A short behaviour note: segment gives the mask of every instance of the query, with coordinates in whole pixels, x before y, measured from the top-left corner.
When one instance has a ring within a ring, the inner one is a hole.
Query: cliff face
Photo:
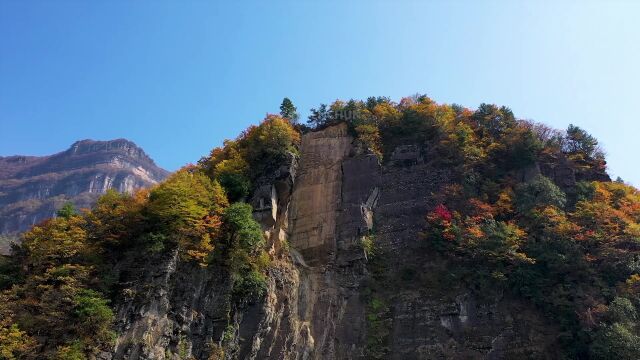
[[[131,192],[138,188],[151,186],[165,178],[169,173],[158,167],[144,152],[132,142],[122,139],[108,141],[81,140],[75,143],[67,150],[53,155],[40,157],[28,156],[18,156],[0,157],[0,234],[12,234],[26,230],[32,225],[52,216],[61,205],[69,201],[75,204],[78,209],[91,206],[99,195],[112,188],[122,192]]]
[[[447,276],[447,261],[423,249],[420,232],[424,226],[424,215],[433,204],[433,198],[449,180],[447,171],[433,169],[414,144],[408,144],[397,151],[397,159],[382,167],[374,155],[359,153],[344,124],[303,135],[300,158],[293,158],[274,174],[261,182],[251,201],[265,231],[274,261],[268,275],[268,291],[262,302],[238,308],[230,303],[229,273],[221,266],[200,267],[183,262],[175,253],[153,259],[123,259],[120,279],[127,285],[116,308],[118,338],[113,353],[100,355],[105,359],[173,359],[193,357],[197,359],[350,359],[373,358],[414,359],[534,359],[555,358],[557,330],[530,306],[497,294],[479,298],[463,284],[452,283]],[[373,242],[375,251],[366,251],[368,242]]]

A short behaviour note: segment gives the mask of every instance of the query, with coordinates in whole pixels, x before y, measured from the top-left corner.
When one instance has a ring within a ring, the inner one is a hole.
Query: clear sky
[[[516,115],[564,129],[570,122],[581,126],[599,138],[608,155],[610,173],[640,186],[640,123],[638,119],[640,72],[640,2],[629,1],[440,1],[254,1],[50,1],[0,0],[0,155],[44,155],[64,150],[74,141],[87,138],[103,140],[125,137],[142,146],[161,166],[171,170],[198,159],[225,138],[233,138],[248,125],[260,121],[267,112],[276,113],[283,97],[290,97],[305,118],[310,107],[335,100],[383,95],[397,100],[410,94],[425,93],[438,102],[457,103],[473,108],[484,102],[510,106]]]

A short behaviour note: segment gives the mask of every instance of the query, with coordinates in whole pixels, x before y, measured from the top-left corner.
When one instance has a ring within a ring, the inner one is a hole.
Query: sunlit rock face
[[[556,359],[558,331],[544,316],[530,305],[500,294],[477,297],[466,285],[447,282],[448,264],[439,256],[427,256],[420,250],[425,213],[434,205],[435,197],[451,180],[448,172],[430,165],[417,146],[409,143],[400,146],[396,153],[401,155],[382,165],[375,155],[357,150],[346,126],[341,124],[303,134],[299,156],[291,156],[276,170],[257,180],[249,201],[253,205],[255,218],[262,226],[272,260],[267,271],[267,292],[262,300],[239,307],[231,302],[231,274],[223,262],[215,262],[204,268],[180,258],[176,252],[155,254],[133,253],[122,258],[115,268],[126,295],[114,301],[116,341],[112,351],[101,355],[100,359],[286,359],[290,360],[391,359]],[[368,257],[362,245],[365,238],[373,236],[377,244],[377,255]]]
[[[96,355],[99,360],[204,359],[315,359],[557,359],[559,331],[545,316],[529,304],[500,293],[476,294],[467,284],[451,282],[449,263],[435,253],[426,253],[423,246],[424,215],[436,205],[437,195],[452,181],[448,170],[434,166],[423,146],[400,138],[390,160],[382,164],[376,156],[357,147],[345,123],[303,134],[298,154],[291,153],[255,181],[248,200],[263,231],[271,260],[266,273],[266,292],[262,299],[240,305],[232,301],[233,273],[224,261],[213,262],[205,267],[182,258],[177,250],[161,252],[130,251],[121,254],[111,270],[119,286],[112,304],[115,317],[113,346]],[[127,192],[153,184],[167,176],[138,147],[124,139],[108,142],[80,141],[64,152],[47,157],[12,157],[0,159],[0,206],[19,210],[14,217],[3,217],[1,225],[10,230],[29,225],[53,214],[55,208],[68,199],[84,207],[109,188]],[[526,178],[549,169],[538,165],[521,175]],[[373,253],[366,250],[366,240],[377,243]]]
[[[166,177],[168,172],[158,167],[146,153],[132,142],[124,139],[108,141],[81,140],[75,143],[67,150],[50,156],[19,156],[0,157],[0,234],[12,234],[26,230],[32,225],[52,216],[61,205],[70,201],[78,208],[90,207],[100,195],[111,189],[130,193],[139,188],[152,186]]]

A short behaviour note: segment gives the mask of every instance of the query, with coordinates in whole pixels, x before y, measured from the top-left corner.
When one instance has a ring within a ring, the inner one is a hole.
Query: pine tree
[[[310,109],[311,114],[308,118],[308,124],[311,126],[316,128],[325,124],[329,121],[330,115],[326,104],[321,104],[317,110],[314,108]]]
[[[284,118],[289,120],[290,122],[295,123],[298,121],[299,116],[297,112],[297,108],[294,105],[290,99],[285,97],[282,102],[281,106],[280,107],[280,115]]]

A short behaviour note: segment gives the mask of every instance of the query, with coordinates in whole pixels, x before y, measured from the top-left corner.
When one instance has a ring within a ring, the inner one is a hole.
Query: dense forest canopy
[[[58,216],[33,227],[13,249],[12,256],[0,258],[0,359],[42,358],[63,359],[85,359],[111,347],[114,339],[112,304],[127,291],[111,270],[123,253],[155,254],[176,251],[182,260],[202,266],[221,266],[228,270],[233,289],[231,302],[238,308],[264,297],[266,270],[272,261],[260,226],[252,216],[252,207],[246,202],[262,177],[275,169],[283,160],[297,156],[301,134],[346,121],[359,152],[373,154],[385,165],[398,145],[418,143],[433,166],[450,169],[454,177],[443,193],[436,194],[438,205],[425,215],[423,238],[425,251],[439,254],[458,266],[452,269],[455,280],[469,284],[479,295],[503,291],[530,301],[562,329],[561,345],[567,358],[614,359],[640,358],[640,192],[620,181],[611,182],[606,173],[606,161],[596,139],[575,125],[562,132],[534,122],[517,119],[509,108],[482,103],[476,111],[456,105],[438,104],[426,96],[418,95],[395,102],[385,97],[372,97],[364,101],[339,101],[312,109],[307,125],[299,124],[297,110],[289,98],[282,102],[281,115],[270,115],[201,159],[197,165],[187,165],[158,186],[129,195],[108,191],[91,210],[61,209]],[[576,181],[567,182],[561,175],[549,178],[547,169],[570,168]],[[375,245],[363,242],[370,252]]]

